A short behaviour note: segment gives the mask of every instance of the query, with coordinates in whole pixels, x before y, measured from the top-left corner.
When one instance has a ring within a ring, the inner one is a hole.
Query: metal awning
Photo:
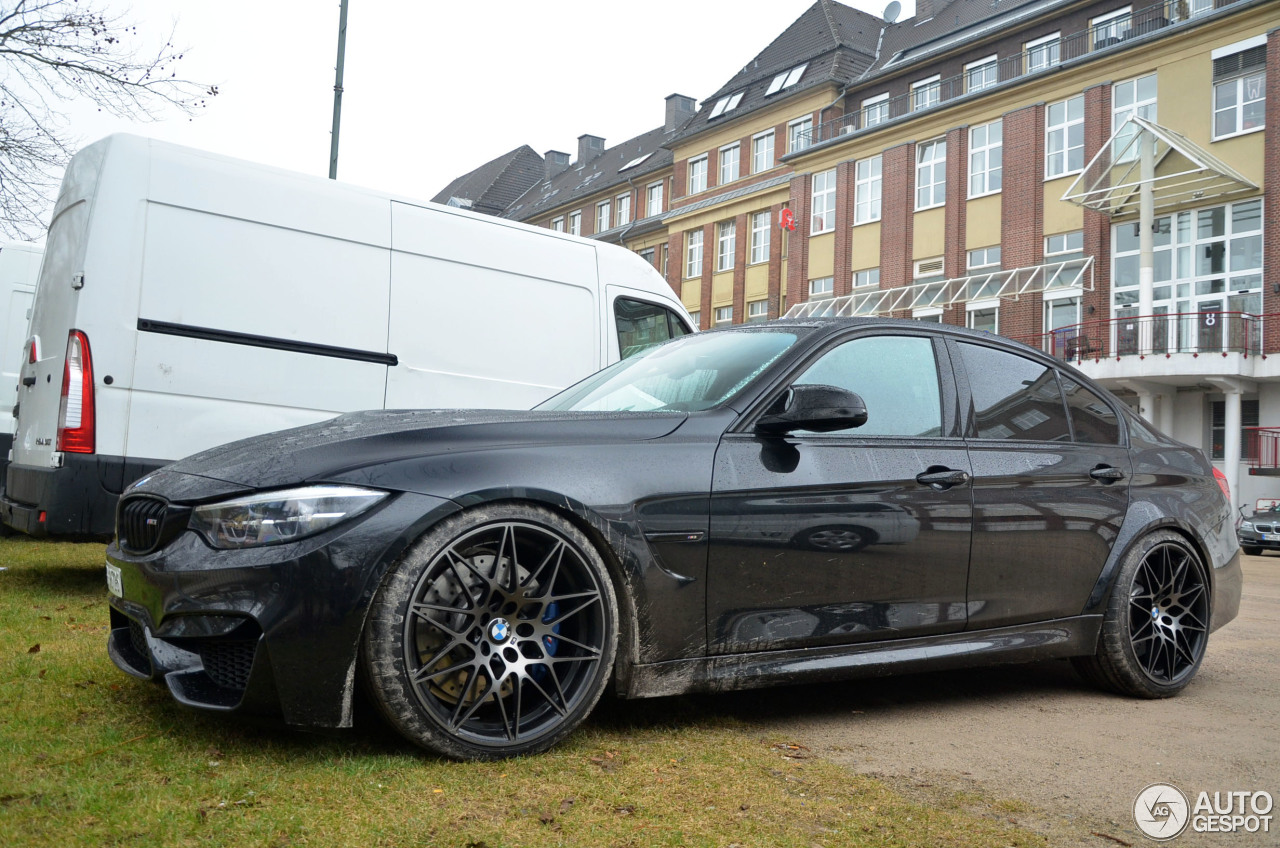
[[[1087,290],[1093,290],[1093,256],[1059,262],[886,289],[871,289],[833,298],[811,300],[791,306],[784,318],[878,316],[917,309],[951,306],[957,303],[1000,298],[1015,299],[1019,296],[1078,287]]]
[[[1258,186],[1181,134],[1134,114],[1130,116],[1116,129],[1061,199],[1112,217],[1138,213],[1140,189],[1144,183],[1140,174],[1141,146],[1145,141],[1153,144],[1154,176],[1150,179],[1156,212],[1188,202],[1257,190]]]

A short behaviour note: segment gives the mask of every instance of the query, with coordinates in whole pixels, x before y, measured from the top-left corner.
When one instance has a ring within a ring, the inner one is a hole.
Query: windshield
[[[711,408],[729,399],[769,366],[797,341],[798,333],[769,330],[689,335],[650,349],[629,359],[619,362],[544,402],[537,409],[563,411],[651,411],[660,410],[693,411]]]

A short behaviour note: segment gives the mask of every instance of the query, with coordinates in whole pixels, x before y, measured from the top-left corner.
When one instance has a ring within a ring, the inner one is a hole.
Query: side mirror
[[[869,418],[864,402],[859,395],[841,388],[825,385],[793,385],[785,397],[785,406],[781,411],[765,415],[757,421],[756,430],[764,434],[779,435],[800,429],[818,432],[829,432],[862,426]]]

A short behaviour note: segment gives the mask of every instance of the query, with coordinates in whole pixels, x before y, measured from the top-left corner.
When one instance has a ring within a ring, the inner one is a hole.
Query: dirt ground
[[[1066,662],[876,680],[799,690],[822,702],[784,703],[772,695],[745,712],[768,728],[857,771],[880,776],[910,794],[927,798],[972,798],[975,804],[1047,835],[1054,846],[1099,846],[1147,843],[1131,817],[1136,794],[1153,782],[1172,783],[1193,801],[1199,791],[1267,790],[1280,799],[1280,555],[1244,557],[1245,588],[1240,617],[1213,635],[1198,678],[1178,697],[1161,701],[1140,701],[1097,692],[1080,681]],[[1184,833],[1175,845],[1280,845],[1280,814],[1270,835]]]

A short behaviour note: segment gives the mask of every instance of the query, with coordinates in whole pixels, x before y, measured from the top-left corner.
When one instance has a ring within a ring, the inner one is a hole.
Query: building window
[[[768,318],[768,304],[766,300],[757,300],[747,304],[748,313],[747,322],[755,322],[766,321]]]
[[[616,212],[615,225],[620,226],[627,225],[630,221],[631,194],[625,194],[616,197]]]
[[[1032,73],[1056,66],[1060,61],[1060,45],[1061,41],[1060,32],[1056,32],[1050,35],[1023,44],[1027,68],[1027,73]]]
[[[1001,264],[1001,246],[995,246],[970,250],[967,255],[967,266],[969,270],[979,270],[988,271],[999,268]]]
[[[739,179],[740,163],[740,145],[736,143],[719,149],[719,184],[723,185]]]
[[[611,201],[606,200],[597,204],[597,212],[595,232],[600,233],[610,229],[611,211],[612,208]]]
[[[686,269],[685,278],[699,277],[702,272],[703,231],[700,229],[687,232],[686,247]]]
[[[581,235],[581,211],[575,211],[569,215],[568,232],[573,235]]]
[[[688,189],[687,194],[691,195],[705,191],[707,187],[707,176],[708,166],[707,155],[705,154],[688,161]]]
[[[733,313],[732,306],[717,307],[714,312],[716,326],[732,324],[733,320]]]
[[[771,230],[771,216],[769,211],[763,211],[752,214],[751,222],[750,263],[755,264],[767,262],[769,257]]]
[[[966,311],[967,326],[971,329],[992,334],[998,333],[998,305],[976,304],[970,304]]]
[[[550,225],[550,229],[559,232],[563,232],[565,228],[565,220],[563,216],[552,219]]]
[[[651,266],[655,266],[656,255],[655,248],[648,248],[638,251],[638,255]]]
[[[810,280],[809,287],[809,295],[810,299],[826,298],[832,296],[834,288],[834,277],[825,277],[816,279]]]
[[[1125,40],[1131,33],[1131,7],[1127,6],[1107,14],[1091,19],[1090,24],[1090,29],[1092,36],[1092,48],[1096,50],[1105,48]]]
[[[812,117],[807,117],[788,123],[788,152],[795,152],[803,150],[811,146]]]
[[[1154,73],[1142,77],[1118,83],[1113,86],[1112,102],[1113,106],[1112,128],[1113,134],[1130,115],[1136,114],[1153,122],[1157,120],[1157,77]],[[1139,155],[1138,146],[1132,142],[1140,129],[1135,125],[1131,124],[1115,138],[1112,154],[1117,163],[1135,161]]]
[[[807,67],[807,63],[793,68],[776,75],[771,82],[769,87],[766,92],[766,96],[771,95],[797,84],[803,76],[804,72]]]
[[[996,54],[965,65],[964,70],[965,88],[966,92],[974,92],[995,86],[998,82],[998,63]]]
[[[889,111],[890,107],[888,92],[875,97],[869,98],[862,101],[863,128],[871,127],[888,121],[890,116]]]
[[[1060,234],[1050,235],[1045,238],[1044,253],[1046,260],[1057,262],[1083,258],[1083,231],[1078,230]]]
[[[745,92],[740,91],[723,97],[718,99],[711,113],[708,117],[708,120],[716,118],[727,112],[731,111],[738,106]]]
[[[752,141],[753,163],[752,169],[755,174],[774,168],[774,146],[775,132],[771,130],[754,137]]]
[[[997,120],[989,124],[971,128],[969,142],[969,197],[976,197],[1002,191],[1002,120]]]
[[[913,111],[920,111],[937,105],[940,101],[940,75],[936,75],[911,84],[911,99]]]
[[[855,207],[854,224],[861,224],[881,220],[882,156],[877,155],[866,159],[858,160],[855,167]]]
[[[1241,461],[1256,459],[1248,428],[1259,426],[1259,403],[1257,399],[1248,400],[1242,399],[1240,403],[1241,407]],[[1211,403],[1212,414],[1211,435],[1211,458],[1218,460],[1225,459],[1225,401],[1216,401]]]
[[[1084,95],[1078,95],[1067,100],[1051,104],[1046,111],[1046,178],[1053,178],[1081,171],[1084,166]]]
[[[651,217],[656,216],[661,214],[663,210],[663,182],[656,182],[648,186],[646,190],[646,216]]]
[[[946,139],[938,139],[917,144],[916,183],[916,211],[943,205],[946,199]]]
[[[858,289],[879,288],[880,280],[880,268],[876,268],[868,269],[854,272],[853,279],[853,289]]]
[[[663,243],[660,247],[660,253],[659,270],[664,279],[666,278],[668,271],[669,248],[669,244]]]
[[[1266,55],[1265,35],[1213,51],[1213,136],[1215,140],[1262,129],[1265,125]]]
[[[731,220],[718,223],[717,256],[717,271],[725,271],[734,269],[736,241],[736,222]]]
[[[701,329],[701,315],[700,311],[690,311],[689,313],[694,327]]]
[[[836,186],[836,169],[813,174],[810,236],[832,231],[835,227]]]

